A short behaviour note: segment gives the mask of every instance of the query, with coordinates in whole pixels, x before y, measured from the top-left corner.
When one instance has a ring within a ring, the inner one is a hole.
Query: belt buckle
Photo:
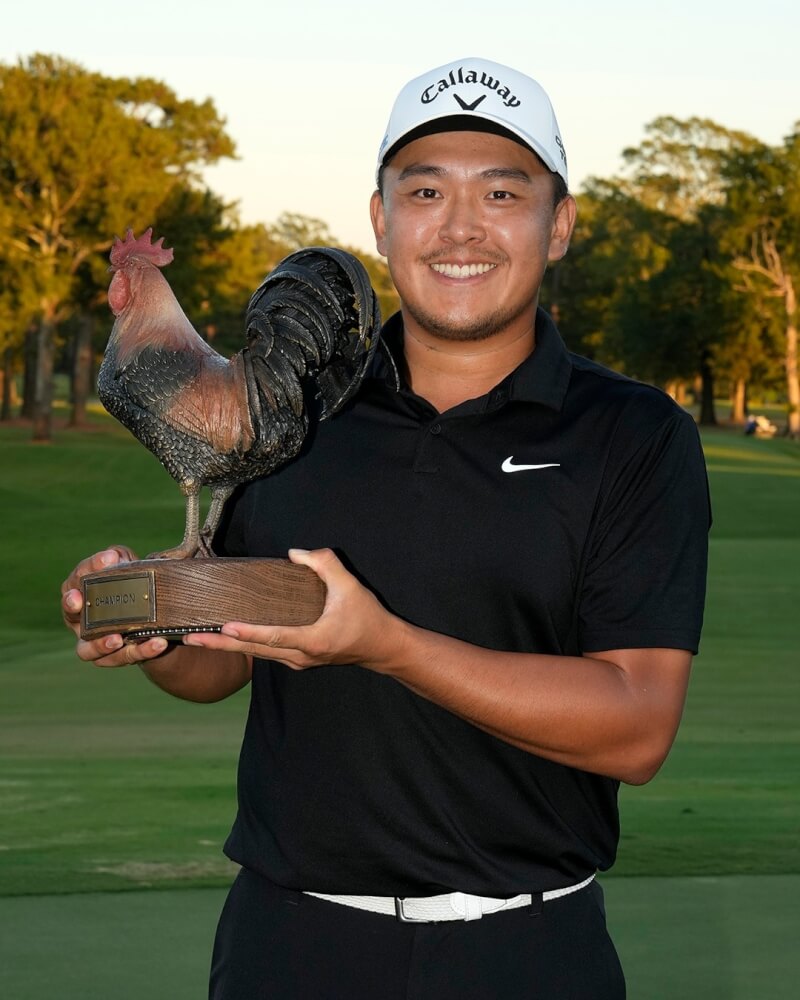
[[[409,916],[405,913],[404,906],[405,898],[398,897],[394,897],[395,911],[396,918],[401,922],[406,923],[426,923],[431,922],[424,918],[418,918]]]

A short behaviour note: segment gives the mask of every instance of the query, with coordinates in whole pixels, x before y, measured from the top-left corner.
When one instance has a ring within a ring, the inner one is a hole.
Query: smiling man
[[[196,635],[169,651],[161,639],[126,648],[118,636],[78,645],[78,655],[103,667],[138,661],[152,681],[179,697],[212,702],[252,682],[252,699],[239,769],[239,811],[225,851],[242,866],[219,923],[210,992],[215,1000],[293,998],[618,1000],[626,992],[594,875],[614,862],[618,837],[617,784],[647,782],[664,762],[678,727],[702,618],[709,509],[703,461],[693,420],[665,395],[570,353],[537,298],[545,268],[565,255],[575,221],[562,140],[549,100],[537,83],[514,69],[467,58],[415,78],[398,96],[381,149],[371,211],[378,249],[386,256],[403,305],[382,333],[387,347],[348,410],[318,428],[310,448],[283,469],[244,488],[229,509],[215,546],[229,555],[289,556],[315,569],[329,589],[319,622],[301,629],[228,623],[220,635]],[[128,554],[121,548],[85,560],[63,586],[65,617],[76,629],[80,575]]]

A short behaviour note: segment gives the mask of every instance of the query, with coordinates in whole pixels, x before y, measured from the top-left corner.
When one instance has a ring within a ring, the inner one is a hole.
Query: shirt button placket
[[[435,451],[432,440],[441,435],[442,427],[440,420],[436,419],[426,427],[420,437],[414,467],[414,472],[433,473],[439,472],[439,468],[434,459]]]

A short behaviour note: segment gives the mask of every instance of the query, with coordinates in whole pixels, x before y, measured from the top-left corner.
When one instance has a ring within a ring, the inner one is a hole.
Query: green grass
[[[701,652],[695,662],[684,719],[673,750],[657,778],[646,787],[621,789],[622,837],[616,875],[650,875],[800,872],[800,812],[798,772],[800,733],[797,723],[800,683],[797,661],[800,636],[797,611],[800,553],[800,446],[785,439],[762,441],[721,429],[703,434],[715,517],[711,540],[708,600]]]
[[[154,458],[108,418],[98,418],[90,431],[57,433],[54,445],[31,446],[27,427],[0,429],[0,520],[11,528],[2,548],[3,599],[0,603],[0,635],[2,639],[0,726],[0,895],[228,884],[232,867],[220,852],[235,811],[235,768],[247,704],[246,692],[215,706],[191,705],[166,696],[144,680],[138,669],[98,670],[82,663],[74,656],[72,640],[60,621],[59,585],[79,558],[116,541],[129,543],[142,554],[177,542],[183,531],[183,503],[178,489]]]
[[[246,693],[215,706],[194,706],[171,699],[147,683],[136,669],[96,670],[77,661],[58,610],[59,583],[79,558],[114,541],[125,541],[142,553],[175,543],[182,533],[183,507],[178,489],[153,458],[116,425],[99,416],[88,432],[58,432],[52,446],[31,446],[27,428],[0,428],[0,517],[9,529],[2,548],[0,751],[0,895],[44,894],[158,887],[223,885],[231,872],[219,850],[235,811],[235,766],[246,709]],[[671,756],[657,778],[646,787],[622,789],[622,842],[615,875],[707,875],[800,872],[800,803],[798,799],[797,567],[800,563],[800,448],[785,440],[759,441],[722,429],[705,435],[715,513],[707,619],[702,651],[696,662],[684,722]]]
[[[3,665],[2,774],[0,781],[0,886],[4,894],[98,891],[150,885],[224,885],[230,881],[232,867],[219,850],[235,810],[236,757],[246,704],[241,695],[219,706],[192,706],[164,696],[134,670],[99,671],[77,661],[59,638],[32,656],[29,645],[17,642],[7,648],[8,664],[24,664],[24,671]]]

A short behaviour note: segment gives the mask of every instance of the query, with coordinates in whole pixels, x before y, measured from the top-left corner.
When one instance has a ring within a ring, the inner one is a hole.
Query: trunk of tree
[[[686,382],[680,379],[674,379],[667,383],[665,387],[665,392],[673,398],[675,402],[682,406],[686,405],[687,397]]]
[[[0,405],[0,421],[9,421],[12,417],[13,407],[17,404],[16,391],[16,387],[14,383],[14,378],[13,349],[9,347],[5,349],[3,356],[2,395],[2,401]]]
[[[797,356],[798,342],[798,335],[796,321],[797,306],[795,293],[791,276],[787,275],[785,287],[785,304],[787,316],[785,366],[787,382],[788,424],[787,429],[790,436],[795,439],[800,438],[800,383],[798,379],[798,360]]]
[[[705,426],[713,426],[717,425],[714,402],[714,384],[713,371],[707,357],[703,357],[700,370],[701,386],[700,414],[699,423]]]
[[[37,331],[35,327],[30,327],[26,332],[24,342],[24,362],[22,418],[33,419],[35,405],[36,383],[37,347]]]
[[[87,312],[80,317],[75,337],[72,364],[71,396],[72,404],[69,427],[80,427],[85,424],[87,399],[90,391],[92,368],[92,343],[95,319],[93,315]]]
[[[35,401],[33,419],[33,440],[39,442],[49,442],[52,438],[52,413],[53,379],[55,347],[55,324],[52,316],[46,311],[41,319],[36,340],[37,352]]]
[[[744,424],[746,417],[747,404],[746,393],[746,388],[747,384],[744,379],[738,378],[733,381],[731,395],[731,405],[730,422],[736,424]]]

